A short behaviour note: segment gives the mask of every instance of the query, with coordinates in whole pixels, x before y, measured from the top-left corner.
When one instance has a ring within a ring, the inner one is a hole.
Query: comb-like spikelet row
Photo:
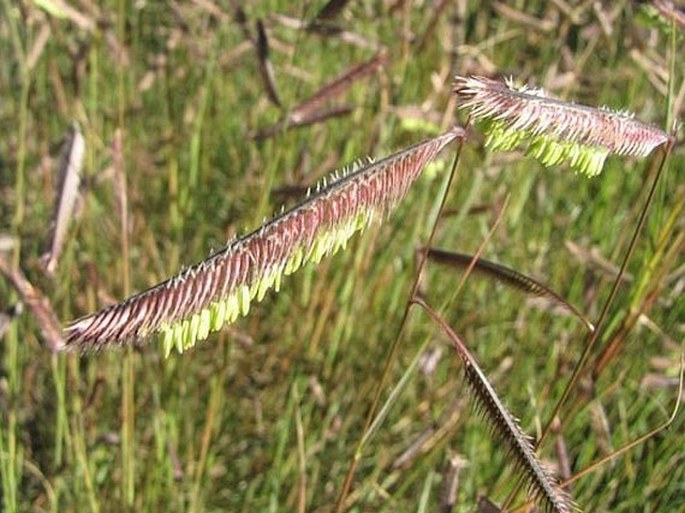
[[[542,503],[544,510],[549,513],[569,513],[573,507],[572,502],[565,492],[558,486],[549,469],[540,462],[535,453],[531,438],[522,431],[518,421],[498,398],[497,394],[473,358],[469,355],[462,358],[464,365],[465,375],[469,388],[475,399],[475,408],[478,413],[485,421],[491,434],[500,438],[504,441],[508,452],[513,457],[516,467],[523,472],[527,491]]]
[[[546,165],[552,165],[567,161],[575,169],[590,176],[600,173],[606,156],[611,153],[621,155],[647,156],[657,147],[669,143],[670,137],[659,128],[637,120],[629,113],[585,106],[552,98],[544,90],[525,87],[517,88],[509,81],[505,83],[481,77],[456,77],[454,90],[464,101],[461,107],[469,110],[471,117],[476,121],[482,122],[487,136],[486,144],[497,150],[509,150],[522,144],[528,146],[528,153],[533,155]]]
[[[539,502],[547,513],[569,513],[576,508],[569,495],[559,487],[551,472],[541,463],[537,457],[530,437],[521,430],[518,420],[510,413],[481,369],[475,358],[461,339],[439,314],[429,307],[423,299],[419,297],[413,301],[422,307],[444,330],[462,362],[469,391],[473,397],[476,410],[483,417],[490,432],[504,442],[509,453],[513,458],[517,467],[523,472],[527,491]]]
[[[415,145],[377,162],[368,164],[319,189],[299,205],[267,222],[254,232],[235,240],[224,249],[176,276],[122,302],[75,321],[65,331],[66,347],[95,349],[114,344],[123,344],[138,340],[156,332],[164,332],[164,350],[167,355],[173,348],[183,351],[241,315],[246,315],[253,300],[260,301],[271,287],[278,290],[282,276],[291,274],[308,262],[317,263],[325,256],[344,248],[350,237],[376,219],[380,219],[404,197],[414,180],[443,147],[458,137],[463,137],[463,129],[455,128],[446,133]]]

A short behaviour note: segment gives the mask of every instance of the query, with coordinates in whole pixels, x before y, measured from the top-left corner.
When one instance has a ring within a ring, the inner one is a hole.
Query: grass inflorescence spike
[[[265,223],[260,228],[232,242],[222,250],[164,282],[121,302],[75,321],[65,329],[65,347],[86,350],[135,342],[157,332],[163,333],[164,352],[168,355],[174,348],[183,352],[225,325],[248,313],[252,300],[260,301],[269,289],[279,289],[282,276],[292,274],[308,262],[315,263],[344,247],[351,236],[385,214],[402,199],[426,165],[449,143],[465,134],[461,128],[454,128],[439,136],[419,143],[381,160],[360,167],[318,189],[298,205]]]
[[[574,169],[588,176],[593,176],[601,173],[606,157],[610,154],[644,157],[650,154],[655,148],[668,143],[672,138],[658,127],[639,121],[630,113],[586,106],[553,98],[546,91],[525,86],[516,88],[510,80],[502,82],[482,77],[456,77],[454,91],[464,102],[461,107],[467,110],[486,135],[486,145],[497,151],[506,151],[522,146],[526,148],[528,153],[548,166],[566,162]]]
[[[427,257],[433,261],[450,265],[467,270],[473,264],[473,271],[494,278],[502,283],[509,285],[524,292],[536,295],[550,301],[573,315],[585,325],[589,332],[593,332],[595,328],[588,318],[564,298],[542,283],[509,267],[472,255],[432,247],[427,250]]]
[[[550,470],[537,457],[531,438],[522,431],[518,420],[512,415],[495,390],[464,342],[435,310],[430,307],[422,298],[416,297],[413,301],[424,309],[443,330],[452,343],[463,365],[467,384],[475,404],[475,409],[486,423],[491,433],[503,441],[517,468],[522,472],[527,491],[538,502],[546,513],[569,513],[577,508],[570,496],[560,487]]]

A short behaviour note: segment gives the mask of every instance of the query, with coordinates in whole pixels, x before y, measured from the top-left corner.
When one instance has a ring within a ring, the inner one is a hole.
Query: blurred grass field
[[[49,299],[64,323],[161,281],[262,222],[324,176],[367,156],[381,157],[463,121],[450,90],[454,75],[510,76],[580,103],[632,110],[641,119],[669,129],[685,112],[684,29],[632,2],[441,2],[417,1],[351,2],[330,22],[341,30],[301,30],[327,2],[252,1],[241,6],[248,20],[241,27],[230,2],[2,1],[0,24],[0,232],[13,244],[7,255]],[[28,311],[11,319],[0,342],[0,460],[3,511],[332,511],[354,453],[376,385],[398,329],[416,266],[416,250],[427,240],[454,151],[448,148],[384,225],[375,225],[343,252],[292,276],[245,317],[185,354],[164,359],[156,337],[138,349],[52,355]],[[561,166],[547,169],[519,153],[489,154],[475,133],[465,146],[435,245],[472,254],[482,246],[501,213],[501,219],[482,255],[542,280],[594,319],[601,309],[646,197],[649,161],[611,157],[601,176],[589,180]],[[682,145],[676,145],[605,331],[591,357],[587,373],[562,411],[561,426],[539,453],[557,472],[564,452],[573,474],[667,420],[676,402],[680,354],[685,333],[685,180]],[[350,511],[446,511],[446,489],[456,486],[456,512],[474,511],[481,494],[501,505],[517,480],[505,453],[472,410],[457,359],[440,331],[418,310],[411,315],[382,397],[384,402],[403,377],[407,381],[393,400],[387,417],[365,447],[346,504]],[[431,263],[421,289],[467,343],[526,432],[539,436],[582,350],[585,334],[581,324],[492,281],[473,276],[454,298],[461,273]],[[574,498],[585,512],[685,511],[685,415],[679,414],[670,428],[570,485]],[[83,198],[54,278],[44,275],[39,263],[50,227],[60,143],[74,120],[81,125],[86,143]],[[251,138],[347,68],[372,58],[384,50],[385,65],[332,102],[353,105],[351,113],[260,140]],[[266,28],[281,110],[270,101],[260,77],[258,55],[245,33],[255,34],[258,18]],[[637,318],[605,365],[592,374],[591,368],[630,316]],[[18,299],[9,283],[0,279],[0,309],[8,310]]]

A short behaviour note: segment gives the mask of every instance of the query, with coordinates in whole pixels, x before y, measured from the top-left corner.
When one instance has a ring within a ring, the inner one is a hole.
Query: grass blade
[[[303,101],[293,108],[290,117],[290,122],[297,122],[309,117],[315,112],[319,110],[322,104],[326,101],[342,94],[350,88],[354,82],[374,73],[382,66],[386,59],[386,52],[382,51],[368,61],[354,66],[348,69],[325,85],[311,97]]]
[[[302,128],[323,122],[333,118],[343,117],[352,113],[354,109],[354,105],[350,104],[343,104],[319,109],[306,116],[301,117],[295,120],[291,117],[282,121],[275,123],[255,132],[249,134],[248,138],[256,141],[267,139],[275,136],[290,128]]]
[[[71,132],[66,140],[61,154],[58,174],[59,178],[59,184],[57,190],[57,195],[46,252],[41,259],[43,266],[48,274],[54,274],[63,246],[68,227],[73,215],[75,205],[78,198],[81,175],[85,152],[85,141],[79,126],[76,122],[72,126]]]

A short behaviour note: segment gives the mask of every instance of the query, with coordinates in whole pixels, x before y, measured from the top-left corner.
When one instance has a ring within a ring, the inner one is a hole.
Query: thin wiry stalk
[[[605,301],[595,325],[595,330],[590,334],[572,374],[542,431],[538,444],[542,442],[547,435],[553,422],[568,399],[573,388],[576,384],[594,347],[600,338],[608,318],[610,309],[617,295],[621,283],[647,218],[648,212],[656,193],[657,187],[667,159],[673,148],[672,140],[668,145],[660,149],[659,158],[653,158],[651,162],[651,168],[648,175],[655,175],[648,191],[644,206],[630,240],[624,257],[615,280]]]
[[[414,304],[412,300],[417,293],[420,286],[421,278],[428,259],[424,251],[420,254],[410,291],[396,335],[387,353],[380,376],[376,384],[370,408],[368,409],[362,432],[356,447],[354,455],[349,464],[344,480],[337,497],[334,512],[340,513],[348,509],[345,503],[359,462],[364,448],[375,430],[376,419],[383,415],[383,412],[378,410],[384,385],[389,375],[399,349],[401,338],[406,329],[411,309]],[[461,130],[459,142],[456,146],[456,151],[451,167],[445,180],[435,219],[439,219],[444,209],[450,187],[456,175],[465,137],[465,131]],[[435,237],[438,225],[437,220],[432,226],[427,240],[426,247],[430,247]]]
[[[468,110],[473,119],[481,123],[487,135],[486,144],[496,150],[509,150],[524,144],[529,153],[546,165],[554,165],[566,161],[575,169],[589,176],[600,174],[606,157],[610,154],[646,157],[657,147],[668,143],[672,138],[656,126],[643,123],[627,112],[585,106],[553,98],[542,89],[533,89],[526,86],[516,88],[511,81],[503,82],[473,76],[468,78],[456,77],[454,92],[465,101],[461,107]]]
[[[685,351],[681,351],[680,358],[680,367],[678,381],[678,385],[675,395],[675,403],[670,415],[663,423],[642,435],[587,466],[583,469],[561,482],[559,486],[566,487],[587,475],[595,471],[599,468],[643,444],[652,438],[662,433],[670,427],[677,417],[682,401],[683,393],[685,390]],[[523,505],[512,510],[513,512],[528,511],[527,505]]]
[[[449,143],[464,134],[462,128],[454,128],[444,134],[417,144],[375,163],[371,163],[322,185],[301,204],[265,223],[257,230],[230,243],[227,247],[170,279],[122,302],[75,321],[65,329],[66,348],[95,349],[134,342],[156,332],[164,332],[164,351],[168,354],[174,346],[181,352],[238,317],[247,314],[252,300],[260,301],[271,287],[278,291],[282,277],[293,273],[307,262],[318,263],[323,257],[345,247],[350,237],[376,219],[380,219],[403,198],[424,167]]]
[[[568,495],[559,487],[551,473],[537,458],[531,438],[522,431],[517,420],[508,410],[501,400],[465,344],[440,315],[436,312],[420,297],[415,297],[413,301],[424,309],[444,331],[454,346],[463,364],[466,380],[475,402],[477,411],[486,421],[491,432],[502,440],[513,457],[516,465],[524,474],[528,491],[543,507],[546,512],[567,513],[576,508]]]
[[[472,269],[485,275],[496,279],[519,290],[545,298],[569,312],[582,322],[590,332],[594,331],[594,327],[587,317],[561,296],[540,282],[508,267],[480,258],[476,258]],[[463,268],[468,268],[475,256],[436,248],[428,248],[428,258],[434,261]]]

